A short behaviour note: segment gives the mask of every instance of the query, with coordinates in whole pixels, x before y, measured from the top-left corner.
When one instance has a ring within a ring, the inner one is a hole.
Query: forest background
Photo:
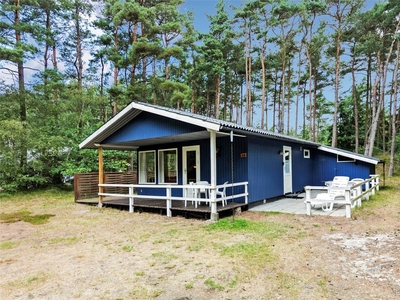
[[[290,2],[286,0],[257,0],[241,1],[236,6],[221,0],[217,1],[213,14],[207,15],[209,29],[201,31],[194,26],[194,13],[184,8],[184,0],[98,0],[0,0],[0,191],[6,192],[61,183],[64,177],[75,173],[98,171],[96,150],[78,150],[80,142],[133,100],[171,107],[317,142],[368,155],[387,155],[390,160],[388,171],[390,176],[398,169],[400,138],[398,133],[400,121],[398,97],[400,42],[400,5],[398,0],[379,1],[349,0],[307,0]],[[105,171],[121,171],[131,167],[131,152],[105,151]]]

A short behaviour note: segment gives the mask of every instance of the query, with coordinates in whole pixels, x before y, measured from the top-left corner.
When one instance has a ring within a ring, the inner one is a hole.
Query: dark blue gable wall
[[[349,176],[350,180],[354,178],[359,178],[366,179],[370,177],[370,174],[375,174],[375,169],[373,164],[366,163],[361,161],[349,162],[337,162],[337,155],[325,152],[318,151],[316,156],[314,176],[313,185],[323,185],[325,181],[330,181],[336,176]]]
[[[136,140],[140,140],[149,138],[162,137],[193,132],[202,131],[205,129],[198,126],[190,124],[186,124],[182,125],[183,123],[179,121],[161,116],[156,115],[145,112],[141,112],[137,117],[132,120],[122,128],[103,141],[104,144],[113,143],[118,143]]]
[[[262,138],[252,137],[249,138],[248,165],[249,197],[249,202],[252,202],[277,197],[283,195],[283,157],[278,153],[283,150],[283,146],[289,146],[292,150],[292,182],[293,192],[299,191],[303,190],[304,186],[312,183],[313,174],[313,164],[312,160],[303,157],[303,152],[304,146],[292,143],[287,143],[280,141]],[[311,150],[311,158],[314,149],[305,148]]]

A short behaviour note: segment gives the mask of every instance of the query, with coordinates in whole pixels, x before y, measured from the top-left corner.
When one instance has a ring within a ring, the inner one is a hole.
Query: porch
[[[207,203],[203,203],[196,205],[190,201],[188,201],[185,207],[184,201],[174,201],[170,208],[171,216],[182,216],[186,218],[194,217],[199,218],[210,219],[211,212],[211,208]],[[161,215],[167,215],[167,204],[165,200],[144,198],[136,197],[133,206],[133,211],[138,212],[147,212],[158,213]],[[245,203],[237,203],[228,201],[224,207],[221,203],[217,203],[217,213],[222,217],[231,215],[237,212],[238,210],[243,211],[247,210],[248,205]],[[129,210],[129,199],[118,197],[103,197],[102,207],[109,207],[124,210]],[[99,201],[98,198],[94,198],[77,200],[76,203],[92,205],[98,205]]]

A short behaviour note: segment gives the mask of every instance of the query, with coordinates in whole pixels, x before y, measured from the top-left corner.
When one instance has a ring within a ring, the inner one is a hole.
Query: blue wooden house
[[[345,175],[351,178],[366,178],[375,173],[375,166],[383,160],[321,145],[317,143],[194,114],[184,111],[136,102],[132,102],[80,144],[81,149],[99,149],[100,154],[103,149],[126,150],[138,151],[138,195],[159,197],[166,193],[160,186],[183,187],[172,189],[172,197],[185,197],[185,187],[189,184],[202,181],[210,184],[210,198],[215,199],[219,186],[227,182],[233,186],[225,190],[228,198],[234,194],[243,195],[232,199],[237,203],[241,202],[253,206],[263,201],[302,191],[305,185],[320,185],[338,175]],[[217,214],[217,203],[211,207],[211,214]],[[102,159],[99,158],[99,169],[102,169]]]

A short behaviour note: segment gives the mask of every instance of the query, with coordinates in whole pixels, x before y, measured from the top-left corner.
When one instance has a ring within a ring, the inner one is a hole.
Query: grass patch
[[[22,218],[23,221],[30,223],[34,225],[39,225],[47,223],[50,217],[54,217],[56,215],[52,214],[43,214],[39,215],[29,215]]]
[[[221,285],[215,282],[212,277],[207,279],[204,282],[204,284],[208,285],[211,289],[216,290],[223,291],[225,289],[224,286]]]
[[[58,237],[49,240],[49,244],[66,244],[68,245],[73,244],[79,241],[79,238],[77,237]]]
[[[193,289],[194,285],[193,282],[189,282],[191,283],[187,283],[186,282],[185,287],[186,290]]]
[[[136,286],[129,294],[129,299],[153,299],[161,295],[166,292],[163,290],[151,290],[148,288],[144,286]]]
[[[178,256],[172,253],[166,252],[155,252],[157,253],[153,253],[152,256],[154,258],[159,262],[162,264],[167,264],[171,262],[173,260],[178,258]]]
[[[126,245],[122,247],[123,250],[127,252],[130,252],[134,249],[132,245]]]
[[[0,245],[0,250],[6,250],[11,249],[16,247],[21,243],[19,242],[7,241],[5,242],[1,242]]]
[[[257,265],[265,265],[266,262],[271,262],[275,260],[275,257],[267,244],[263,243],[258,244],[256,243],[241,242],[233,245],[227,246],[222,247],[221,255],[232,257],[235,261],[239,260],[246,261],[250,265],[256,266]]]
[[[56,215],[50,214],[45,214],[31,215],[31,212],[24,210],[20,211],[19,211],[12,213],[1,213],[0,216],[0,220],[5,223],[13,223],[21,221],[24,221],[30,223],[34,225],[38,225],[42,224],[47,223],[49,218],[54,216]]]
[[[211,224],[206,227],[206,230],[229,231],[233,231],[235,232],[239,231],[252,233],[259,234],[266,237],[272,238],[276,238],[281,236],[286,233],[287,233],[287,229],[281,224],[270,222],[253,221],[242,219],[235,219],[227,218],[219,221],[215,223]]]
[[[12,213],[1,213],[0,216],[0,220],[5,223],[13,223],[17,222],[22,221],[24,217],[28,216],[32,213],[31,212],[23,210],[24,211],[19,211]]]

